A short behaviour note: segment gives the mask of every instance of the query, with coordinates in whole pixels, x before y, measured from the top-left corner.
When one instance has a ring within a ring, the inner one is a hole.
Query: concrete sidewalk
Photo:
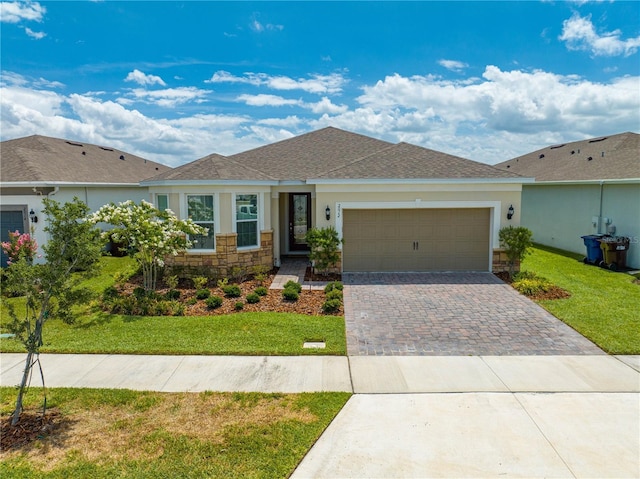
[[[514,356],[376,357],[303,356],[293,357],[69,355],[42,354],[41,359],[47,387],[91,387],[167,391],[250,391],[275,392],[344,391],[355,393],[295,470],[291,478],[547,477],[640,477],[640,356]],[[11,387],[19,382],[24,364],[25,354],[0,354],[0,384]],[[31,385],[40,385],[39,374],[34,374]]]

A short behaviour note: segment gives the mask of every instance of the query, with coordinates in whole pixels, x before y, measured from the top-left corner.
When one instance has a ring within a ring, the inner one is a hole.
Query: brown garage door
[[[488,208],[471,208],[469,209],[418,209],[344,210],[343,225],[343,271],[348,272],[401,271],[489,271],[489,245],[490,213]]]

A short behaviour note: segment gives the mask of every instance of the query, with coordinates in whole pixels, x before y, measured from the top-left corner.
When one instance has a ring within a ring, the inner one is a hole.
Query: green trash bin
[[[617,237],[603,237],[597,240],[600,242],[600,247],[603,253],[603,260],[600,265],[614,271],[620,270],[626,268],[626,257],[630,242],[630,238],[626,237]]]

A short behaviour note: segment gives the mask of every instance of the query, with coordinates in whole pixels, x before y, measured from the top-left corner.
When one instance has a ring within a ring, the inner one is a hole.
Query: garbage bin
[[[626,257],[630,242],[630,238],[626,237],[609,237],[603,237],[598,240],[603,254],[603,260],[600,265],[614,271],[626,268]]]
[[[610,235],[598,234],[589,235],[581,236],[583,240],[587,250],[587,255],[583,261],[586,264],[590,264],[599,265],[603,260],[603,252],[600,246],[599,238],[607,237]]]

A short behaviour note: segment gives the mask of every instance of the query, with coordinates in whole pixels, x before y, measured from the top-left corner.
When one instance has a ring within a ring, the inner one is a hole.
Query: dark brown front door
[[[291,193],[289,196],[289,247],[290,251],[308,251],[308,246],[305,239],[307,231],[311,226],[311,193]]]

